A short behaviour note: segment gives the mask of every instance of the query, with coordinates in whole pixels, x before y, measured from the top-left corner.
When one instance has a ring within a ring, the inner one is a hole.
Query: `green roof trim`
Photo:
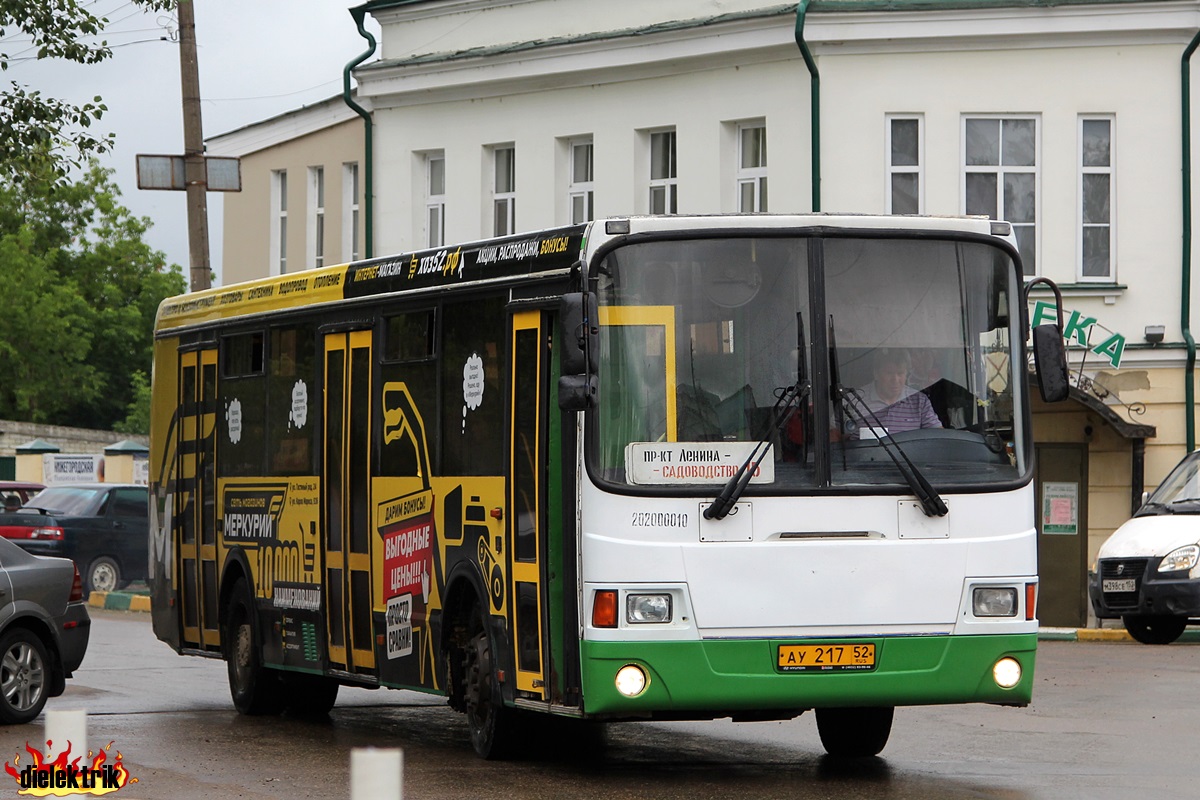
[[[746,11],[729,13],[699,18],[656,23],[649,26],[553,37],[542,39],[470,48],[458,51],[423,54],[404,58],[383,60],[361,66],[358,71],[363,72],[378,68],[402,65],[416,65],[523,52],[541,48],[642,36],[665,32],[698,28],[746,19],[767,18],[794,14],[797,6],[793,3]],[[409,2],[434,2],[438,0],[386,0],[379,5]]]
[[[798,4],[794,2],[698,18],[667,21],[642,27],[591,32],[510,43],[480,46],[457,51],[445,51],[377,61],[360,66],[357,71],[365,72],[381,68],[439,63],[498,55],[525,52],[542,48],[619,39],[682,30],[699,28],[742,20],[797,14]],[[980,10],[1010,8],[1049,8],[1073,6],[1098,6],[1137,5],[1139,0],[812,0],[807,12],[911,12],[955,10]],[[369,12],[410,5],[435,3],[440,0],[371,0],[361,7]],[[1160,2],[1190,2],[1190,0],[1160,0]]]

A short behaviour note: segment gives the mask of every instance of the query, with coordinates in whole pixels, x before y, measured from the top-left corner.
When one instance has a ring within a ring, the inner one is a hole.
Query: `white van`
[[[1103,619],[1120,618],[1128,631],[1137,641],[1149,644],[1168,644],[1179,638],[1188,624],[1200,624],[1200,449],[1184,457],[1129,521],[1116,530],[1101,547],[1089,576],[1089,594],[1096,617]]]

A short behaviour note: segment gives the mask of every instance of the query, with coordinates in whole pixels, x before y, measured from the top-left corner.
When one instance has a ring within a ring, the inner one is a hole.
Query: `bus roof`
[[[566,274],[582,257],[590,226],[595,225],[592,245],[614,236],[672,231],[793,230],[831,229],[990,235],[1011,239],[1010,224],[979,217],[893,216],[822,213],[795,215],[770,214],[629,216],[424,250],[259,279],[168,298],[160,304],[155,325],[156,333],[231,319],[322,304],[493,281],[511,281],[538,275]]]

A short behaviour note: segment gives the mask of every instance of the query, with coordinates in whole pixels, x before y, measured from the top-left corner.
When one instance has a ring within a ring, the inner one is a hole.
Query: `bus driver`
[[[908,386],[907,381],[911,363],[909,353],[903,349],[884,349],[876,350],[873,360],[873,382],[858,392],[872,414],[865,414],[857,403],[851,403],[852,415],[860,425],[860,438],[879,438],[872,431],[880,425],[890,434],[921,428],[942,428],[941,423],[926,395]]]

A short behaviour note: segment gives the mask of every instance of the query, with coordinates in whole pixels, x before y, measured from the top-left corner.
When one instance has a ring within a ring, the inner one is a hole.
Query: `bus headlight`
[[[973,614],[978,617],[1008,617],[1015,616],[1017,612],[1017,590],[1013,588],[977,587],[973,589]]]
[[[620,668],[616,674],[615,685],[618,691],[626,697],[636,697],[644,691],[648,682],[647,676],[642,668],[634,664],[629,664]]]
[[[1010,689],[1014,687],[1020,682],[1022,675],[1022,669],[1020,663],[1013,657],[1004,657],[995,663],[993,670],[993,676],[997,685],[1004,689]]]
[[[667,623],[672,621],[672,609],[671,596],[667,594],[628,594],[626,604],[627,622],[632,624],[653,623]]]
[[[1200,546],[1193,544],[1174,549],[1164,557],[1157,569],[1158,572],[1170,572],[1192,570],[1200,559]]]

